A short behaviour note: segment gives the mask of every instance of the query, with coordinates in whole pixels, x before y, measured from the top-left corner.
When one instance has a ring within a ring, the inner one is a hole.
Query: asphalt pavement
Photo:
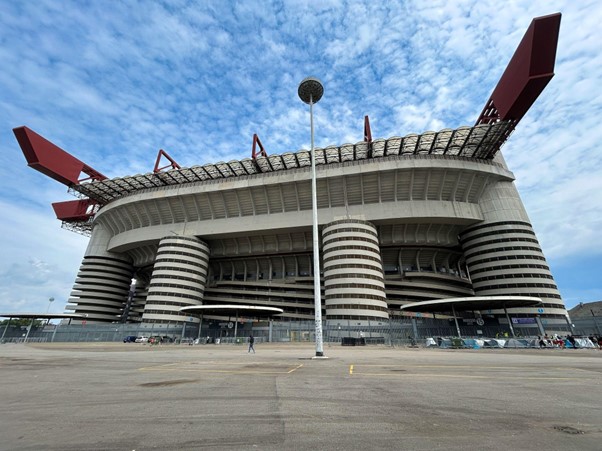
[[[581,349],[507,350],[450,350],[377,346],[356,347],[324,346],[326,359],[311,359],[315,352],[313,344],[255,344],[256,354],[249,354],[245,345],[156,345],[128,343],[58,343],[50,344],[0,344],[0,450],[8,450],[330,450],[601,450],[602,351]]]

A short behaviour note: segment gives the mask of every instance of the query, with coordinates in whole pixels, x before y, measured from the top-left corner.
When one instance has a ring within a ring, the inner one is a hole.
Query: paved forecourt
[[[0,449],[220,449],[426,449],[599,449],[602,433],[598,419],[602,396],[602,352],[591,350],[449,350],[409,348],[325,346],[326,360],[313,360],[314,344],[256,344],[257,354],[248,354],[246,346],[222,345],[191,346],[99,343],[0,345],[0,399]]]

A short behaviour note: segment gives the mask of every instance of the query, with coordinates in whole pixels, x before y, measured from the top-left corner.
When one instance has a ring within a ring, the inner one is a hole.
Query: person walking
[[[255,353],[254,344],[255,339],[254,338],[252,334],[249,337],[248,341],[249,343],[248,353],[250,353],[252,350],[254,354]]]

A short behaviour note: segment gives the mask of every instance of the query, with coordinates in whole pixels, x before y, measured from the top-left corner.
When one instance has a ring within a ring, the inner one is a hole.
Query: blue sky
[[[499,1],[263,1],[24,1],[0,0],[0,209],[2,216],[0,223],[0,312],[31,311],[63,312],[87,243],[87,238],[61,229],[50,203],[70,199],[65,187],[27,167],[11,128],[26,125],[109,177],[151,172],[158,149],[163,148],[182,166],[250,157],[253,133],[258,133],[269,154],[309,148],[307,107],[296,97],[297,84],[309,74],[321,78],[326,94],[315,109],[316,146],[361,141],[364,115],[369,114],[375,139],[473,124],[533,17],[559,12],[563,13],[555,76],[504,147],[504,153],[567,306],[602,299],[602,242],[599,235],[602,228],[602,127],[598,124],[602,111],[602,1],[507,1],[502,8]]]

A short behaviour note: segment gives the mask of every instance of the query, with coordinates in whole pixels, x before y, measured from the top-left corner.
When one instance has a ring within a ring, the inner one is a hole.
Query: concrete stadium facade
[[[510,295],[539,297],[544,304],[539,308],[511,309],[511,317],[540,317],[554,330],[566,330],[566,310],[517,190],[500,152],[492,159],[465,156],[467,149],[488,148],[487,136],[495,135],[497,126],[478,126],[317,150],[318,215],[321,232],[322,282],[325,321],[351,320],[356,324],[388,320],[402,305],[417,301],[450,297]],[[213,167],[221,177],[186,183],[179,182],[113,194],[110,201],[96,214],[91,237],[67,309],[88,315],[88,321],[117,321],[127,311],[127,321],[166,323],[189,322],[189,315],[178,311],[181,307],[206,304],[235,304],[271,306],[284,309],[282,320],[314,320],[311,218],[311,185],[307,150],[289,154],[203,166],[210,174]],[[125,178],[84,185],[80,188],[95,196],[115,185],[134,182]],[[236,174],[234,169],[244,164],[273,168],[268,172]],[[192,169],[176,169],[151,176],[167,180]],[[504,323],[503,311],[484,312]],[[128,296],[131,278],[136,278],[136,294]],[[464,134],[461,144],[453,140]]]

